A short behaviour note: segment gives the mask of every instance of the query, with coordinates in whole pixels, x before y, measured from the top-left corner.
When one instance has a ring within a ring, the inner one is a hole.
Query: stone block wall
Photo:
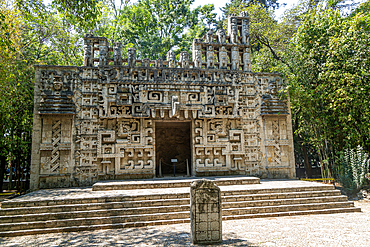
[[[291,178],[295,176],[292,131],[288,96],[281,92],[287,82],[278,74],[250,72],[249,60],[250,50],[248,31],[248,16],[229,16],[233,34],[226,37],[225,31],[219,30],[216,35],[209,32],[201,39],[193,41],[193,61],[189,61],[189,55],[183,51],[178,62],[172,51],[168,53],[167,60],[138,59],[134,48],[128,49],[126,58],[122,58],[122,45],[116,42],[111,49],[105,38],[85,35],[85,55],[84,66],[36,66],[33,150],[31,169],[31,189],[90,185],[100,179],[152,178],[158,174],[159,165],[160,145],[156,146],[156,140],[163,137],[155,128],[162,123],[185,123],[190,126],[188,132],[178,132],[177,143],[182,141],[181,135],[188,135],[190,140],[190,157],[185,158],[193,176],[246,174],[253,176],[277,178]],[[185,161],[184,154],[178,153],[174,158]],[[113,52],[113,57],[109,57],[109,52]],[[101,55],[95,58],[97,52]]]

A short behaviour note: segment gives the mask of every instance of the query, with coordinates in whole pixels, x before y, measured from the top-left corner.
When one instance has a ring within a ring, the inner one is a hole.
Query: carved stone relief
[[[109,47],[107,38],[84,35],[84,67],[36,66],[35,93],[35,113],[33,162],[32,181],[33,186],[53,187],[58,178],[63,177],[65,182],[63,186],[79,186],[90,185],[100,179],[118,179],[134,177],[152,177],[159,173],[157,155],[161,155],[160,145],[167,142],[156,136],[155,122],[188,123],[189,154],[173,153],[179,157],[188,156],[192,175],[205,175],[244,174],[263,177],[273,173],[281,177],[294,177],[294,160],[288,96],[282,92],[285,83],[279,74],[263,73],[251,73],[251,67],[249,37],[249,16],[243,12],[240,16],[229,16],[228,21],[228,35],[222,30],[207,33],[203,38],[193,40],[192,61],[189,61],[189,54],[184,51],[180,53],[178,63],[174,52],[170,50],[165,61],[161,58],[154,60],[137,57],[136,48],[127,48],[127,58],[122,58],[122,43],[113,42],[113,47]],[[166,135],[179,139],[183,132],[169,131]],[[45,177],[46,182],[40,186],[39,176]],[[99,57],[95,57],[95,51],[99,51]],[[160,140],[157,147],[156,140]]]

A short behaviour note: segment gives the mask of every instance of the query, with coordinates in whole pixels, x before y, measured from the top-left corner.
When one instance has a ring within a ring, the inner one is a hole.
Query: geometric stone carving
[[[183,123],[187,130],[176,131],[175,127],[166,131],[166,137],[175,140],[163,149],[174,155],[188,161],[189,172],[194,176],[243,174],[264,177],[294,177],[294,162],[291,123],[288,95],[284,94],[285,80],[277,73],[250,73],[250,46],[248,42],[249,16],[245,15],[228,17],[228,35],[221,29],[215,35],[209,31],[203,38],[193,40],[193,61],[189,61],[189,55],[185,52],[180,52],[180,62],[176,61],[175,53],[170,50],[166,60],[137,59],[135,47],[127,49],[127,58],[122,58],[122,44],[113,41],[113,47],[109,47],[107,38],[84,35],[84,67],[36,65],[35,84],[35,100],[31,184],[32,188],[53,186],[62,178],[65,186],[87,186],[100,179],[151,178],[158,174],[160,155],[164,155],[156,144],[157,139],[162,146],[171,140],[160,139],[156,126],[160,123]],[[187,171],[186,165],[177,164],[176,171]],[[180,150],[186,140],[189,154]],[[40,176],[47,182],[40,183]]]
[[[60,157],[59,146],[61,139],[61,121],[59,120],[55,120],[57,121],[53,121],[52,130],[52,141],[53,149],[52,149],[50,165],[51,165],[50,170],[52,173],[56,171],[56,170],[60,168]]]

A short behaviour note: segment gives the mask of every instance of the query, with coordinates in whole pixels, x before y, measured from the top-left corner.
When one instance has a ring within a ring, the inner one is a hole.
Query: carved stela
[[[285,81],[279,74],[251,72],[251,63],[249,33],[249,17],[245,12],[238,16],[228,16],[228,30],[209,31],[203,38],[194,40],[192,53],[169,50],[166,57],[154,60],[138,57],[135,47],[122,52],[122,44],[118,42],[110,44],[106,38],[84,35],[84,66],[36,66],[33,154],[32,159],[31,188],[39,188],[81,186],[90,185],[97,181],[106,179],[149,178],[161,176],[249,175],[253,176],[289,178],[294,177],[294,163],[292,135],[288,95],[283,93]]]

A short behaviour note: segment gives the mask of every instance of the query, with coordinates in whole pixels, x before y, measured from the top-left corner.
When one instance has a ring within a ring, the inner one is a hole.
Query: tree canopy
[[[40,0],[0,0],[0,174],[3,178],[4,171],[14,167],[19,181],[26,177],[29,165],[32,125],[34,64],[63,65],[82,65],[83,59],[82,38],[85,33],[107,37],[109,42],[118,41],[123,42],[123,48],[136,47],[140,58],[156,59],[160,57],[164,58],[168,50],[173,50],[177,55],[182,51],[190,52],[192,40],[203,36],[206,32],[226,25],[227,14],[238,14],[242,11],[248,11],[250,18],[250,33],[252,49],[252,70],[258,72],[281,72],[289,81],[287,88],[290,95],[296,154],[304,154],[308,172],[310,161],[307,157],[307,152],[315,152],[323,169],[323,176],[340,177],[351,171],[343,168],[348,160],[342,158],[352,150],[363,150],[360,152],[370,153],[370,83],[369,79],[370,67],[370,0],[360,4],[340,0],[336,1],[326,0],[302,0],[295,6],[287,10],[278,21],[274,11],[282,5],[277,1],[255,1],[233,0],[223,8],[223,18],[217,22],[213,4],[193,7],[194,0],[141,0],[133,2],[126,0],[97,0],[77,1],[53,0],[46,3]]]

